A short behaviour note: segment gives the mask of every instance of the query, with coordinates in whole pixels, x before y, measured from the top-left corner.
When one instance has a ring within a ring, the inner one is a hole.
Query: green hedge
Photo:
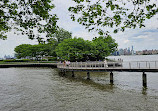
[[[45,59],[41,59],[43,60],[39,60],[42,61],[48,61]]]
[[[48,61],[56,61],[57,59],[57,57],[52,57],[48,58]]]

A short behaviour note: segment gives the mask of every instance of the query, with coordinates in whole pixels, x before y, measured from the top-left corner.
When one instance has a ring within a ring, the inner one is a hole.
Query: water
[[[115,83],[121,84],[119,86],[124,87],[122,88],[129,89],[140,90],[142,86],[141,83],[142,85],[142,72],[115,72],[115,75],[113,76],[117,76],[113,78],[115,78]],[[138,68],[137,65],[136,67],[137,63],[134,67],[133,65],[132,67],[132,63],[136,63],[135,61],[140,61],[141,65],[140,68],[142,65],[144,69],[146,67],[146,63],[146,62],[141,62],[144,61],[148,61],[148,63],[150,63],[150,68],[155,68],[155,62],[151,62],[152,61],[158,61],[158,55],[135,55],[133,56],[111,56],[107,58],[111,59],[115,59],[116,60],[121,58],[123,60],[123,64],[124,66],[122,67],[126,67],[129,68],[129,63],[128,65],[129,61],[131,63],[131,67]],[[146,72],[147,76],[147,83],[148,85],[147,92],[151,94],[157,94],[158,92],[158,72],[153,72],[155,73],[150,72]],[[158,69],[158,66],[156,66],[157,67]],[[148,64],[147,66],[148,66],[149,66]],[[149,67],[147,67],[148,69]]]
[[[114,72],[114,85],[109,85],[109,73],[103,72],[95,72],[91,73],[91,80],[86,80],[86,72],[75,72],[75,78],[71,78],[71,73],[67,73],[64,77],[58,74],[58,69],[44,68],[1,68],[0,71],[0,111],[128,111],[126,110],[133,111],[137,110],[142,111],[158,111],[158,73],[147,73],[148,84],[148,88],[144,89],[142,86],[142,79],[141,81],[142,73],[140,72]],[[125,58],[129,58],[133,57],[132,61],[133,60],[140,57],[144,58],[140,56],[121,56],[126,62]],[[153,60],[153,56],[145,56],[143,57],[151,57]],[[155,57],[154,58],[158,58],[158,56],[154,56]]]

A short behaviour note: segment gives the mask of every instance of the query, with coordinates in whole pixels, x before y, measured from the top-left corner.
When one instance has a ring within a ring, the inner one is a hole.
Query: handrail
[[[93,61],[90,61],[86,62],[71,62],[70,64],[62,63],[57,63],[57,67],[59,68],[74,69],[100,69],[98,68],[102,69],[115,68],[119,68],[134,69],[152,69],[150,68],[154,69],[153,68],[157,69],[158,67],[158,61],[151,61],[153,62],[149,61],[151,62],[147,61],[136,61],[126,62],[128,61],[123,62],[119,61],[114,62],[110,62],[104,63],[103,61],[99,61],[91,62]]]

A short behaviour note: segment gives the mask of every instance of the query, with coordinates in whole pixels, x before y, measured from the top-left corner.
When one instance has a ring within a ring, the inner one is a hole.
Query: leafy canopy
[[[117,49],[118,44],[116,43],[115,42],[114,38],[113,40],[111,36],[103,37],[105,36],[101,36],[99,37],[97,39],[97,37],[92,40],[92,44],[91,55],[92,56],[94,60],[104,60],[106,56],[108,56],[112,53],[116,51]]]
[[[109,30],[105,30],[105,27],[109,27],[114,29],[113,33],[117,33],[118,31],[122,31],[122,32],[127,28],[134,28],[138,27],[140,28],[145,27],[144,22],[146,19],[150,19],[151,18],[158,13],[157,0],[74,0],[72,1],[76,2],[76,6],[72,7],[69,8],[69,10],[72,14],[71,13],[71,18],[73,21],[77,21],[80,25],[81,24],[90,31],[93,30],[97,30],[100,35],[109,34]]]
[[[56,42],[58,44],[64,40],[65,39],[73,38],[72,37],[72,33],[62,28],[57,28],[56,32],[53,34],[52,35],[53,38],[51,38],[47,40],[49,44],[50,43]]]
[[[55,51],[54,53],[53,45],[51,44],[40,44],[34,45],[26,44],[22,44],[18,46],[16,46],[16,48],[14,50],[16,53],[17,58],[27,58],[25,57],[30,58],[35,57],[37,58],[39,56],[43,57],[44,56],[56,56]]]
[[[59,58],[65,60],[78,61],[83,59],[85,54],[90,52],[87,50],[90,50],[90,42],[83,40],[85,39],[79,38],[71,38],[69,39],[65,39],[63,42],[59,43],[57,47],[56,48],[56,53],[58,57],[61,57]]]
[[[112,53],[117,50],[117,46],[118,46],[114,39],[111,38],[111,36],[105,37],[101,36],[97,38],[92,39],[94,40],[92,41],[85,40],[81,38],[77,38],[65,39],[63,42],[59,43],[57,47],[56,48],[56,53],[58,57],[63,60],[78,61],[86,61],[88,60],[92,61],[99,60],[104,60],[106,56],[108,56]]]
[[[94,30],[98,31],[99,35],[109,34],[109,28],[108,30],[104,29],[107,27],[114,28],[114,33],[117,33],[119,31],[123,31],[127,28],[145,27],[144,22],[147,18],[148,20],[158,13],[157,0],[73,0],[76,4],[76,6],[70,7],[68,10],[72,13],[71,15],[71,19],[78,22],[87,28],[89,31]],[[52,0],[0,0],[0,39],[7,39],[6,32],[12,31],[13,29],[15,33],[19,32],[26,35],[31,39],[37,38],[39,42],[42,41],[42,35],[46,36],[49,40],[50,37],[54,37],[54,34],[57,30],[57,21],[58,19],[55,13],[54,15],[52,9],[55,7],[53,3],[52,5]]]
[[[15,30],[14,32],[20,31],[22,35],[23,34],[25,34],[30,38],[28,39],[33,39],[35,38],[41,41],[41,33],[45,34],[47,38],[48,37],[51,37],[52,35],[56,30],[57,26],[56,24],[58,19],[56,15],[55,14],[51,14],[52,9],[55,7],[51,2],[51,0],[1,0],[0,3],[0,39],[7,39],[6,32],[8,32],[11,30]],[[37,30],[38,34],[35,35],[34,29],[35,30]]]

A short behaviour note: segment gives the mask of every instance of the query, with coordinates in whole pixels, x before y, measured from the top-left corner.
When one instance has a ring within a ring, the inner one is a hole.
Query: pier
[[[58,63],[57,66],[58,69],[65,74],[65,72],[72,72],[72,77],[74,77],[74,72],[79,71],[83,71],[87,72],[87,79],[90,79],[90,72],[95,72],[93,71],[100,72],[110,72],[110,82],[112,85],[114,81],[113,72],[142,72],[142,83],[143,87],[147,87],[147,77],[146,72],[158,72],[158,61],[141,61],[125,62],[120,61],[114,62],[109,62],[106,64],[103,62],[98,62],[94,61],[96,62],[72,62],[69,64]]]

